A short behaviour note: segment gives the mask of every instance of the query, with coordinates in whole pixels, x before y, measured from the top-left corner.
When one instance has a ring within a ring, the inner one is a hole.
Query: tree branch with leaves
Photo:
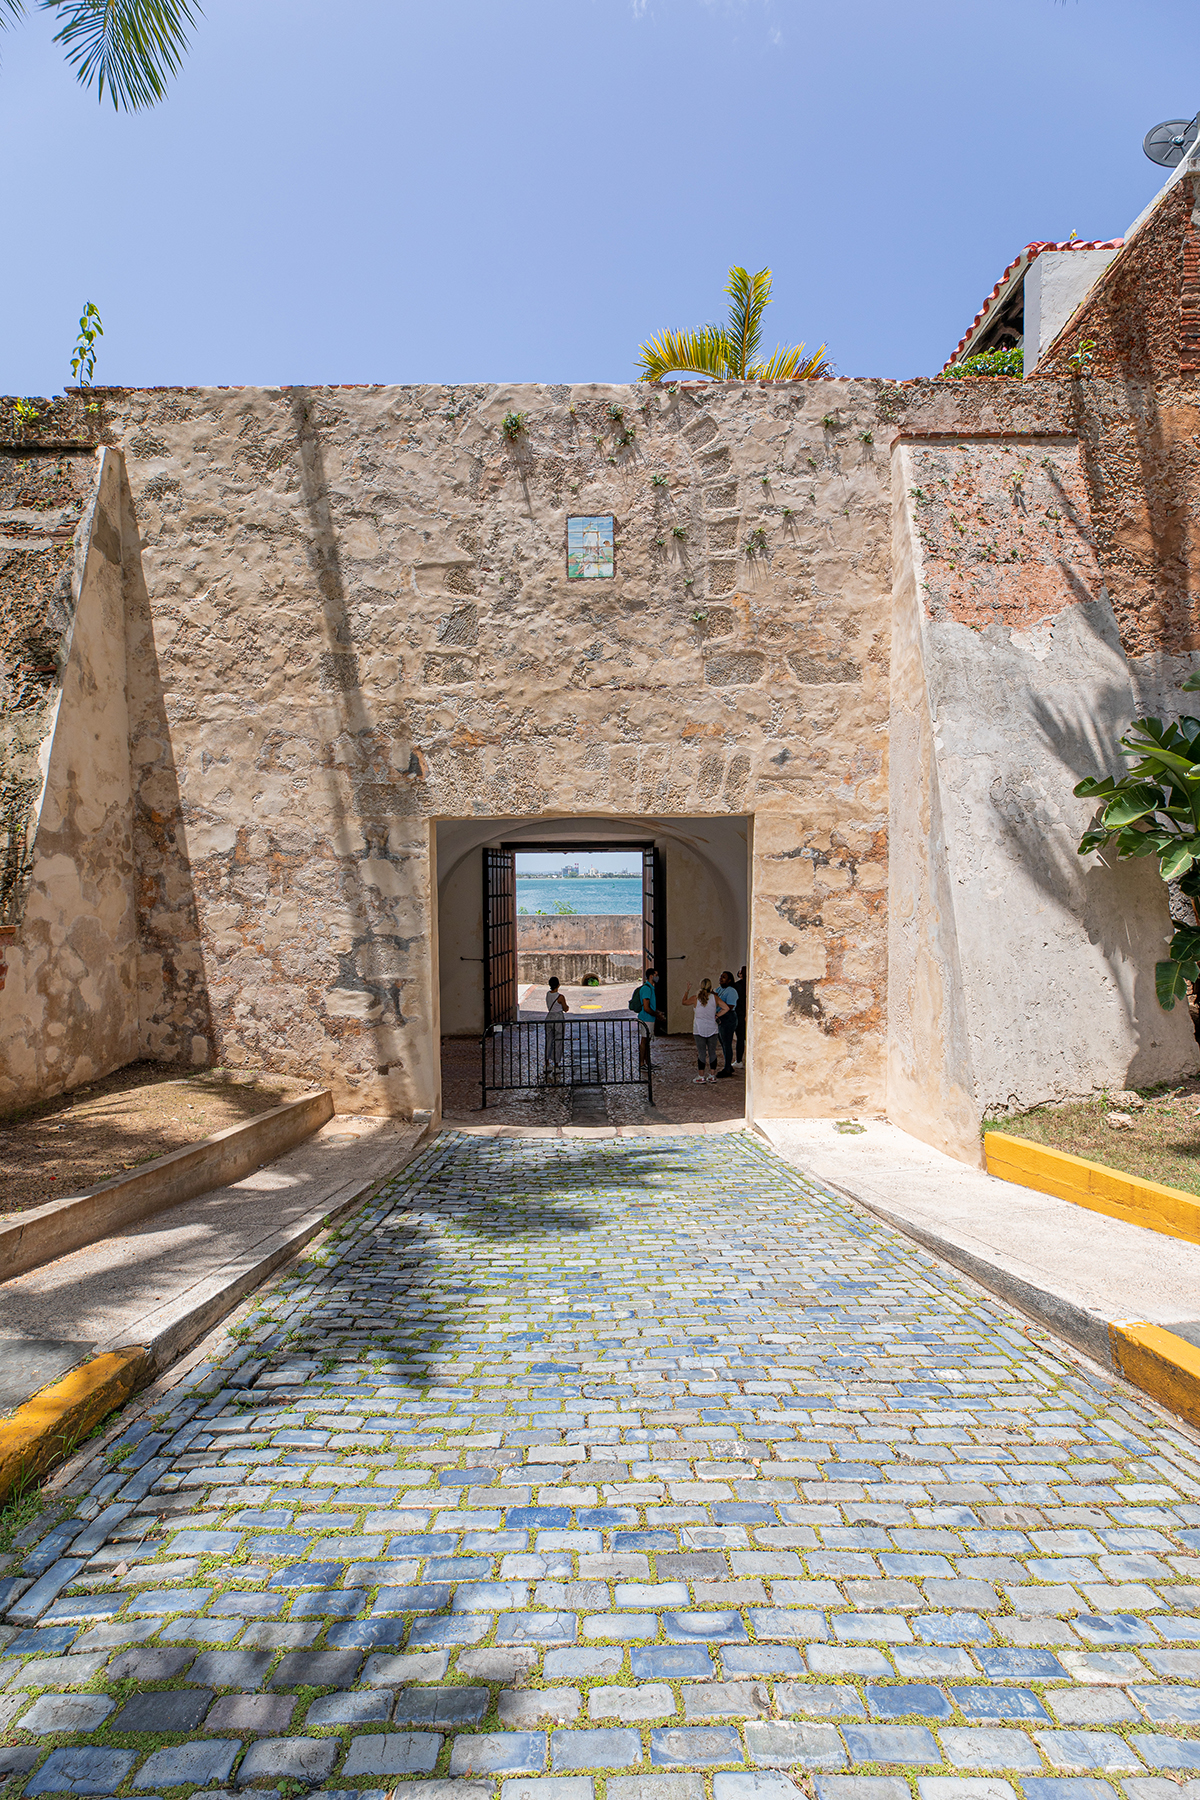
[[[192,0],[37,0],[38,10],[50,12],[59,26],[52,41],[62,45],[81,85],[96,88],[100,101],[107,92],[116,110],[133,111],[152,106],[165,96],[168,81],[179,72],[188,44],[188,32],[201,8]],[[0,28],[26,17],[26,0],[0,0]]]
[[[1168,724],[1153,718],[1134,720],[1120,740],[1121,754],[1134,764],[1123,776],[1088,777],[1073,788],[1076,796],[1105,802],[1096,821],[1084,834],[1077,851],[1082,856],[1100,849],[1114,850],[1119,860],[1155,856],[1163,881],[1177,884],[1191,904],[1198,923],[1176,928],[1166,958],[1156,964],[1156,992],[1161,1006],[1169,1012],[1187,993],[1187,983],[1200,981],[1200,719],[1186,716]],[[1200,692],[1199,669],[1182,682],[1183,692]]]
[[[771,272],[768,268],[753,274],[735,265],[729,272],[730,279],[725,290],[732,300],[726,325],[706,325],[691,331],[667,331],[639,347],[640,381],[662,380],[673,374],[690,373],[708,376],[716,380],[752,380],[779,381],[813,379],[833,372],[824,355],[825,344],[806,358],[804,345],[778,348],[766,363],[757,360],[761,346],[763,313],[771,297]]]

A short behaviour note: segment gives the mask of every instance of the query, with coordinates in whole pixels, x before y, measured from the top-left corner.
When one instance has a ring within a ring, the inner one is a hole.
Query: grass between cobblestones
[[[66,1507],[12,1509],[0,1590],[0,1775],[14,1794],[189,1795],[243,1785],[377,1799],[434,1781],[550,1783],[524,1798],[616,1800],[1155,1800],[1200,1799],[1200,1449],[1195,1441],[901,1238],[790,1169],[750,1137],[503,1142],[444,1135],[260,1298],[246,1318],[163,1398],[130,1403],[119,1434],[75,1477]]]

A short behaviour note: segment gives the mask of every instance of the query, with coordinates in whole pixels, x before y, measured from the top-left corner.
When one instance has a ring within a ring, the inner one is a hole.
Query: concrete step
[[[140,1380],[150,1380],[322,1228],[346,1212],[416,1152],[427,1128],[390,1119],[335,1118],[299,1147],[235,1183],[211,1190],[0,1285],[0,1394],[11,1409],[73,1365],[132,1346],[146,1352]]]

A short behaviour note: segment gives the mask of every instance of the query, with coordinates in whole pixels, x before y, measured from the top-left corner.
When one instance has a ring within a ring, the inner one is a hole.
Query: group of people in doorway
[[[730,1077],[744,1066],[746,1018],[746,970],[744,966],[735,977],[731,970],[723,970],[716,988],[706,976],[694,994],[689,987],[680,1003],[693,1011],[693,1031],[698,1063],[697,1084]],[[638,1020],[641,1063],[649,1062],[651,1040],[658,1015],[657,971],[651,966],[628,1003]],[[553,977],[546,996],[546,1067],[561,1063],[564,1021],[569,1008],[557,977]]]
[[[723,971],[716,988],[706,976],[694,994],[688,988],[681,1000],[681,1005],[693,1009],[693,1032],[697,1055],[699,1073],[694,1079],[696,1084],[731,1077],[734,1071],[744,1066],[746,1004],[746,970],[743,966],[736,979],[730,970]],[[721,1050],[723,1066],[718,1068],[718,1044]]]

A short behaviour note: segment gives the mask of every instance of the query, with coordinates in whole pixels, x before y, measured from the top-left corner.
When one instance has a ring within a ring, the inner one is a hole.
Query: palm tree
[[[167,80],[178,72],[187,43],[186,28],[195,24],[196,0],[39,0],[40,7],[53,13],[59,25],[53,41],[61,44],[82,85],[95,86],[102,101],[106,87],[115,108],[131,111],[149,107],[165,96]],[[26,0],[0,0],[0,28],[24,17]]]
[[[824,355],[825,344],[806,358],[804,345],[777,349],[767,364],[756,361],[761,341],[763,312],[771,297],[771,272],[769,268],[752,275],[744,268],[733,266],[725,292],[732,298],[726,326],[707,325],[693,331],[668,331],[640,346],[640,380],[655,381],[676,373],[702,374],[718,380],[754,380],[777,381],[813,379],[833,372]]]

